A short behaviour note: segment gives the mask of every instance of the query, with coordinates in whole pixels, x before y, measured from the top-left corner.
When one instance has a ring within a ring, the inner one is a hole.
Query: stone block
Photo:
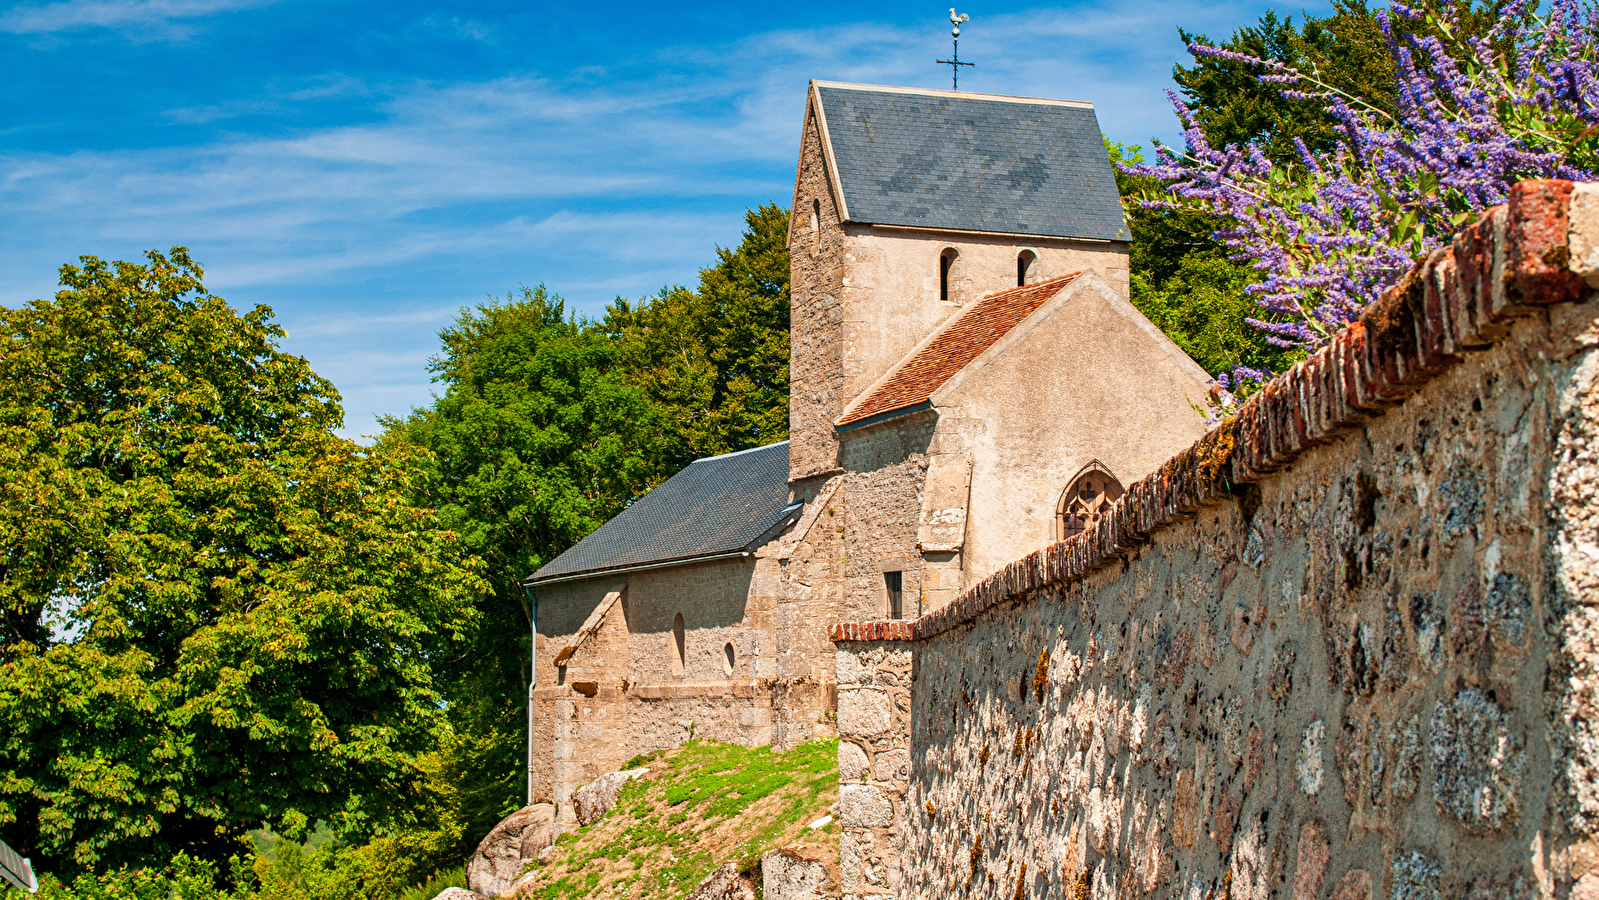
[[[630,780],[648,774],[649,768],[639,768],[631,770],[609,773],[598,778],[588,785],[576,791],[572,798],[575,814],[579,825],[586,826],[608,814],[615,805],[622,787]]]
[[[877,753],[872,762],[872,772],[875,779],[881,782],[904,782],[910,778],[910,754],[908,749],[898,748]]]
[[[838,713],[838,723],[841,734],[862,737],[870,737],[889,731],[892,722],[890,698],[886,692],[874,689],[839,690]]]
[[[735,863],[727,863],[715,869],[685,900],[755,900],[755,892],[753,884],[739,873]]]
[[[846,828],[887,828],[893,824],[894,816],[893,803],[883,791],[873,785],[845,784],[840,786],[839,805],[839,817],[841,825]]]
[[[767,852],[762,858],[763,900],[821,900],[834,896],[838,883],[837,864],[823,848],[810,847],[798,850],[786,848]]]
[[[1582,278],[1590,287],[1599,288],[1599,184],[1576,184],[1571,192],[1568,215],[1569,267],[1572,272]]]
[[[551,804],[534,804],[513,813],[498,824],[483,839],[467,862],[466,873],[469,888],[478,895],[493,896],[505,891],[521,875],[525,858],[523,854],[524,833],[531,839],[543,834],[553,840],[554,808]]]

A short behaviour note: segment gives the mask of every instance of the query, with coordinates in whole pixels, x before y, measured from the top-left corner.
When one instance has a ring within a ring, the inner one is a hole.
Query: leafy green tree
[[[169,859],[179,850],[214,861],[237,851],[244,832],[266,824],[291,835],[320,820],[349,835],[404,819],[418,779],[417,758],[436,745],[443,720],[431,665],[467,632],[483,584],[460,539],[409,497],[424,474],[419,453],[403,446],[368,450],[332,434],[343,416],[333,386],[277,346],[282,334],[264,306],[241,315],[204,289],[201,268],[178,247],[167,256],[151,251],[147,265],[85,258],[63,268],[56,298],[0,311],[0,798],[0,821],[11,844],[58,873]]]
[[[456,654],[438,663],[447,683],[455,740],[435,779],[425,827],[433,835],[417,853],[436,867],[460,862],[476,841],[523,801],[523,720],[528,672],[530,616],[521,581],[609,518],[660,477],[658,448],[665,432],[645,391],[619,365],[616,344],[593,323],[568,316],[564,301],[540,286],[465,310],[440,334],[443,350],[429,365],[442,390],[430,407],[413,410],[405,419],[387,419],[380,447],[420,447],[430,455],[429,476],[415,484],[418,502],[438,508],[440,516],[486,564],[491,590],[482,599],[475,628]]]
[[[787,437],[789,372],[789,257],[787,246],[788,213],[775,203],[746,211],[746,229],[737,249],[717,248],[718,264],[700,271],[698,290],[672,287],[635,305],[619,298],[608,310],[602,327],[619,343],[622,362],[670,425],[661,464],[666,476],[697,458],[776,442]]]
[[[1218,46],[1207,37],[1178,29],[1184,44],[1201,44],[1275,60],[1318,74],[1330,87],[1371,100],[1390,112],[1394,106],[1394,73],[1392,58],[1374,16],[1362,0],[1335,0],[1332,13],[1326,16],[1305,15],[1297,27],[1292,16],[1282,17],[1269,10],[1253,25],[1241,27]],[[1283,98],[1280,85],[1259,83],[1259,71],[1241,62],[1197,55],[1191,64],[1174,66],[1173,77],[1210,142],[1217,147],[1259,141],[1269,156],[1279,162],[1299,159],[1293,143],[1298,138],[1314,151],[1332,147],[1336,121],[1324,111],[1325,100]]]

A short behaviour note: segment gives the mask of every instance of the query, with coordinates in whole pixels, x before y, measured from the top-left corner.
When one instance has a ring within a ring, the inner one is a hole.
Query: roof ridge
[[[780,446],[789,443],[789,438],[778,442],[712,456],[700,458],[691,461],[689,465],[704,462],[712,461],[754,452]]]
[[[916,95],[1030,104],[1041,104],[1093,109],[1093,101],[1060,99],[974,92],[966,92],[892,85],[878,85],[813,79],[812,84],[817,87],[863,91],[870,91]]]
[[[835,427],[842,428],[926,404],[935,391],[1001,339],[1045,303],[1081,275],[1080,271],[986,295],[972,303],[930,333],[857,398],[835,422]]]

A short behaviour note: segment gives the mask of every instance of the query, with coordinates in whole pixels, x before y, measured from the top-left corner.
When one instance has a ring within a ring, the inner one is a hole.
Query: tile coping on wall
[[[1587,297],[1589,284],[1570,269],[1570,215],[1574,183],[1537,179],[1514,185],[1505,204],[1492,209],[1417,266],[1323,347],[1269,383],[1199,441],[1129,487],[1108,513],[1082,533],[1017,559],[942,608],[914,620],[840,623],[830,630],[833,641],[921,641],[951,630],[1000,604],[1021,599],[1037,588],[1074,581],[1121,558],[1160,528],[1263,479],[1312,448],[1398,404],[1471,351],[1491,346],[1505,334],[1510,323],[1544,307]]]

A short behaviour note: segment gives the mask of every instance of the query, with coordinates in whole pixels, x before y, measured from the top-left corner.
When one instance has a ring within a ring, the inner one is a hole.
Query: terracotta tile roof
[[[888,378],[876,386],[836,423],[840,428],[881,415],[927,402],[935,391],[1076,277],[1078,273],[1071,274],[1002,292],[976,302],[894,369]]]

